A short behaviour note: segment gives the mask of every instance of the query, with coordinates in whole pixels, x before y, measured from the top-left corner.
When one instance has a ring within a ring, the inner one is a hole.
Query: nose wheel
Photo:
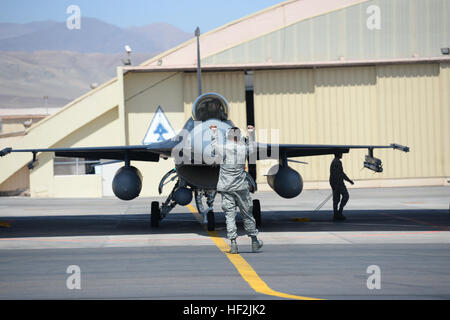
[[[215,229],[215,216],[213,211],[209,211],[207,214],[207,230],[210,231],[214,231]]]
[[[256,225],[258,228],[261,224],[261,212],[260,201],[256,199],[254,200],[253,201],[253,211],[252,213],[256,223]]]
[[[155,201],[154,200],[151,204],[151,218],[150,216],[151,227],[155,228],[159,227],[159,224],[161,217],[159,205],[159,202]]]

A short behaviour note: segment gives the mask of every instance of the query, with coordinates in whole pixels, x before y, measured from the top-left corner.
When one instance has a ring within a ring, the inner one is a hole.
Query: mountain
[[[131,32],[136,33],[145,38],[148,39],[159,46],[167,49],[172,48],[188,40],[194,36],[193,33],[191,34],[182,31],[176,27],[172,25],[165,23],[154,23],[145,26],[139,27],[130,27],[128,30]]]
[[[26,52],[0,52],[0,108],[27,108],[43,106],[43,96],[48,96],[48,106],[52,108],[62,106],[90,90],[90,85],[95,83],[101,84],[116,76],[116,67],[122,65],[121,59],[126,58],[126,54],[86,53],[63,51],[37,51],[32,53]],[[135,66],[150,58],[152,54],[137,53],[132,55],[132,62]]]
[[[23,35],[38,31],[49,28],[53,25],[58,23],[54,21],[43,21],[41,22],[34,22],[22,24],[14,23],[0,23],[0,40],[4,39],[17,37]]]
[[[41,51],[71,51],[85,53],[119,53],[124,51],[124,46],[129,45],[134,52],[160,52],[185,41],[194,36],[168,24],[158,23],[140,27],[121,28],[94,18],[82,18],[80,29],[68,29],[65,22],[46,22],[23,24],[0,23],[0,51],[24,51],[28,52]]]
[[[116,75],[116,67],[122,65],[122,59],[127,57],[124,49],[124,45],[129,45],[133,51],[131,56],[132,64],[137,65],[164,51],[180,44],[193,36],[171,25],[164,23],[156,23],[138,27],[121,28],[93,18],[82,18],[80,30],[69,30],[64,22],[46,21],[22,24],[12,23],[0,23],[0,116],[2,108],[21,108],[42,107],[44,102],[43,97],[48,96],[47,107],[60,107],[90,90],[90,85],[94,83],[101,84]]]

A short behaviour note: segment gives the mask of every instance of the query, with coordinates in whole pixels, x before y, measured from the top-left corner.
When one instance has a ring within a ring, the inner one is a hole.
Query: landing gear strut
[[[215,218],[213,210],[213,205],[216,194],[215,191],[208,190],[204,190],[196,189],[194,192],[195,196],[195,200],[198,212],[204,217],[203,223],[207,225],[207,231],[215,231]],[[207,208],[205,208],[202,201],[203,197],[206,197]]]
[[[155,201],[154,200],[151,204],[151,212],[150,223],[151,227],[155,228],[159,227],[159,221],[166,217],[169,212],[175,207],[177,203],[175,201],[173,197],[175,191],[179,185],[179,181],[178,180],[174,187],[169,196],[167,197],[166,201],[161,204],[161,208],[159,205],[159,202]],[[161,187],[160,194],[162,190],[162,188]]]

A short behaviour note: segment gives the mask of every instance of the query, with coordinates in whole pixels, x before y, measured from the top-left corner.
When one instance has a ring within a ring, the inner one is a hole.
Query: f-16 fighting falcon
[[[201,93],[201,74],[199,49],[197,49],[199,94],[192,107],[192,115],[186,122],[182,130],[171,139],[148,144],[136,145],[37,149],[20,149],[6,148],[0,151],[2,157],[15,152],[32,152],[32,159],[28,166],[31,171],[39,153],[44,152],[54,152],[56,157],[65,157],[114,160],[123,161],[124,165],[116,172],[112,184],[113,193],[119,198],[128,201],[138,197],[142,188],[142,176],[139,170],[131,165],[132,161],[158,162],[162,159],[174,158],[174,168],[164,175],[160,181],[158,190],[161,194],[164,184],[169,181],[177,181],[166,200],[162,203],[155,201],[151,203],[150,225],[157,228],[161,220],[165,218],[177,204],[184,206],[190,204],[194,193],[197,208],[206,218],[208,230],[214,230],[215,221],[213,207],[214,198],[217,190],[222,159],[211,156],[211,126],[216,127],[218,144],[235,125],[229,118],[230,107],[225,97],[215,92]],[[248,153],[247,164],[254,164],[259,160],[273,159],[279,162],[268,171],[267,178],[268,184],[281,198],[296,198],[303,190],[303,181],[301,175],[289,166],[288,161],[299,162],[290,158],[310,156],[332,155],[338,153],[347,153],[353,149],[367,149],[368,153],[363,166],[378,173],[383,171],[381,160],[374,157],[374,150],[390,148],[408,152],[410,148],[398,144],[382,145],[335,145],[259,143],[255,141],[250,141],[253,152]],[[261,221],[260,203],[256,198],[253,202],[252,214],[259,226]],[[251,192],[255,191],[257,187],[251,175],[246,173]],[[202,200],[206,194],[208,209],[204,208]]]
[[[151,205],[151,227],[158,227],[161,220],[165,218],[176,205],[186,206],[193,200],[193,193],[197,193],[196,204],[200,212],[206,212],[200,202],[201,198],[199,194],[209,194],[213,200],[211,192],[216,192],[219,177],[220,165],[215,158],[211,157],[211,126],[216,126],[219,140],[226,135],[227,131],[235,126],[229,118],[229,106],[227,100],[218,93],[206,93],[199,96],[193,104],[192,115],[187,121],[180,133],[173,138],[168,140],[147,145],[86,147],[74,148],[18,149],[6,148],[0,151],[0,157],[16,152],[30,152],[33,156],[28,168],[32,169],[38,153],[43,152],[54,152],[57,157],[76,157],[94,159],[122,160],[125,165],[119,169],[115,175],[112,185],[114,193],[120,199],[129,201],[139,196],[142,186],[142,176],[138,169],[131,165],[131,161],[140,161],[157,162],[162,158],[175,158],[175,167],[162,177],[159,187],[161,193],[164,184],[169,178],[176,181],[175,185],[166,200],[160,204],[154,200]],[[301,175],[289,166],[290,158],[296,157],[330,155],[338,153],[347,153],[353,149],[368,149],[368,154],[365,159],[364,166],[372,171],[379,172],[383,170],[381,160],[374,157],[373,153],[375,149],[395,149],[408,152],[409,148],[398,144],[384,145],[324,145],[302,144],[270,144],[254,142],[253,151],[247,160],[251,164],[259,160],[272,159],[278,160],[278,164],[274,165],[268,172],[267,179],[268,184],[280,197],[289,199],[298,196],[303,190],[303,181]],[[253,215],[256,221],[261,221],[258,199],[253,201]],[[207,215],[208,229],[214,231],[214,212],[208,209]],[[254,189],[256,185],[251,176],[247,174],[250,184]],[[208,208],[212,208],[212,203],[210,199]]]

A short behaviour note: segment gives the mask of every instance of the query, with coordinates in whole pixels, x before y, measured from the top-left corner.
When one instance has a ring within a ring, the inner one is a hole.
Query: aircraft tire
[[[215,229],[215,217],[214,212],[209,211],[207,215],[207,230],[210,231],[214,231]]]
[[[160,215],[160,213],[159,202],[155,201],[154,200],[151,204],[151,218],[150,216],[151,227],[155,228],[159,227]]]
[[[254,200],[253,201],[253,211],[252,213],[256,223],[256,225],[258,228],[261,224],[261,210],[260,201],[256,199]]]

